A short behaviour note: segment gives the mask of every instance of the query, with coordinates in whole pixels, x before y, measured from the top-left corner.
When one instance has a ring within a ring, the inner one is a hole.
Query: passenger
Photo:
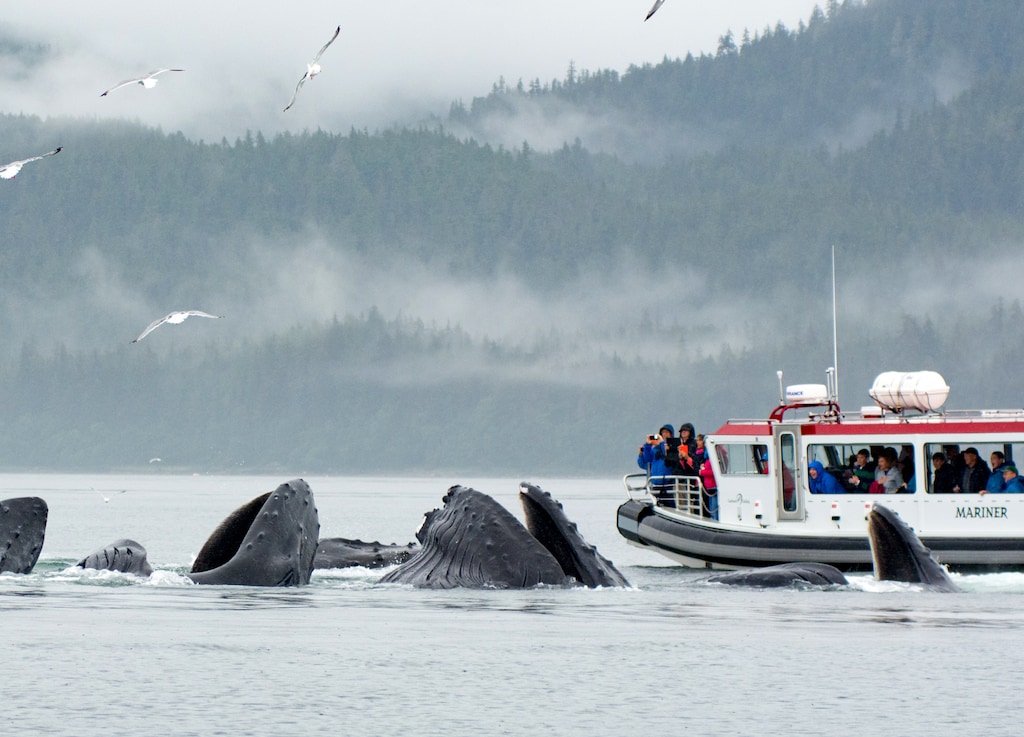
[[[900,453],[897,465],[905,481],[898,490],[899,493],[914,493],[916,489],[915,466],[914,466],[912,446],[903,446]]]
[[[964,466],[959,484],[954,487],[954,492],[969,493],[978,493],[985,488],[990,472],[986,464],[979,459],[977,450],[974,446],[966,448],[963,452]]]
[[[706,454],[699,470],[700,475],[703,486],[702,503],[702,509],[706,511],[706,515],[715,520],[719,520],[719,511],[717,491],[717,484],[711,464],[710,458]]]
[[[1001,467],[1005,484],[1004,493],[1024,493],[1024,480],[1019,475],[1016,467],[1012,464],[1006,464]]]
[[[695,457],[695,453],[691,453],[689,449],[689,445],[680,439],[677,451],[677,461],[679,468],[678,474],[685,476],[699,476],[699,466]]]
[[[870,456],[869,452],[866,448],[862,448],[857,453],[849,470],[849,476],[847,480],[851,492],[861,492],[865,493],[869,491],[871,484],[874,480],[874,469],[870,461]]]
[[[875,480],[871,487],[871,493],[878,493],[895,494],[903,484],[903,478],[897,466],[897,456],[894,448],[886,448],[878,455],[878,463],[875,473]]]
[[[675,476],[683,475],[683,468],[679,461],[679,447],[680,443],[679,439],[675,437],[675,432],[674,427],[670,424],[664,424],[658,433],[664,438],[665,446],[665,455],[666,471],[668,475]]]
[[[846,493],[838,480],[831,474],[826,471],[822,463],[817,460],[812,460],[808,465],[808,486],[812,494],[827,494]]]
[[[1002,489],[998,492],[993,491],[987,487],[978,493],[982,496],[989,493],[1024,493],[1024,479],[1021,478],[1015,465],[1011,463],[1007,464],[1004,463],[998,467],[998,472],[1003,478],[1003,484]]]
[[[941,452],[937,452],[932,455],[932,463],[933,469],[931,491],[934,493],[949,493],[953,492],[956,482],[956,475],[952,466],[947,462],[945,454]]]
[[[947,459],[947,463],[951,466],[958,479],[962,476],[964,467],[964,462],[958,445],[944,445],[943,450]]]
[[[681,423],[679,430],[679,442],[687,444],[689,455],[695,455],[697,448],[695,429],[691,422]]]
[[[703,463],[707,456],[706,443],[706,439],[704,434],[698,434],[696,437],[696,448],[694,454],[694,463],[699,470],[702,467]]]
[[[669,469],[666,463],[666,440],[674,434],[672,425],[663,425],[660,429],[658,435],[649,435],[646,441],[639,449],[637,461],[638,466],[647,472],[652,493],[666,506],[675,506],[674,496],[670,494],[672,483],[666,477],[670,475]]]
[[[1005,464],[1005,455],[1000,451],[993,451],[990,456],[991,472],[985,486],[985,491],[991,493],[999,493],[1005,491],[1005,482],[1003,476],[1002,468]]]

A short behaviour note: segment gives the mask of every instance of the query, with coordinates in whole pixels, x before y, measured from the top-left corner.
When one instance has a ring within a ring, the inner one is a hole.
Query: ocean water
[[[627,546],[615,529],[615,509],[626,498],[618,480],[530,479],[559,499],[583,533],[634,585],[626,590],[430,591],[377,584],[380,570],[315,571],[310,586],[288,589],[194,586],[182,575],[211,532],[235,507],[289,479],[251,476],[168,476],[0,475],[0,499],[31,495],[44,497],[51,509],[44,550],[33,574],[0,574],[0,613],[4,735],[628,735],[643,733],[714,735],[1019,735],[1024,709],[1016,695],[1024,633],[1024,573],[954,576],[964,593],[942,594],[856,575],[848,587],[831,590],[752,590],[707,584],[700,573],[675,567],[653,552]],[[518,515],[518,479],[450,479],[332,478],[307,476],[318,506],[322,536],[409,543],[425,512],[437,506],[450,483],[461,483],[489,493]],[[148,578],[73,568],[78,558],[123,536],[142,542],[157,573]]]

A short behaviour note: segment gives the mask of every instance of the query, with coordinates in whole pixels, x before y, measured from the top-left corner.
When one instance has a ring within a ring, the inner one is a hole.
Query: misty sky
[[[323,129],[344,134],[352,127],[373,129],[422,119],[429,113],[444,115],[452,101],[486,94],[502,75],[507,81],[563,78],[571,60],[578,69],[625,71],[629,65],[714,51],[719,37],[730,28],[738,39],[745,28],[757,31],[781,21],[790,29],[809,17],[815,0],[668,0],[649,22],[642,21],[653,0],[579,0],[492,2],[396,0],[344,3],[310,0],[297,6],[259,0],[241,6],[184,0],[170,4],[58,0],[9,6],[0,22],[0,35],[49,46],[52,53],[40,67],[25,69],[8,59],[0,59],[0,79],[5,83],[0,112],[19,114],[128,118],[209,141],[232,140],[249,130],[273,133],[283,130]],[[343,33],[322,59],[323,75],[304,86],[293,109],[282,112],[310,58],[339,24]],[[131,85],[101,99],[99,93],[122,80],[162,67],[182,67],[186,73],[164,75],[154,91]]]

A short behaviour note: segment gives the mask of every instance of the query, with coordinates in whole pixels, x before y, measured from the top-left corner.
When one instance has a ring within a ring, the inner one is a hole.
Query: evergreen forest
[[[316,131],[208,142],[128,122],[0,114],[0,158],[64,147],[46,166],[0,184],[0,387],[9,431],[0,435],[0,467],[7,469],[388,474],[613,475],[633,472],[636,445],[665,421],[711,432],[729,417],[766,415],[778,401],[777,370],[791,383],[822,382],[837,353],[844,409],[870,404],[866,388],[882,370],[938,370],[951,386],[950,407],[1024,406],[1017,367],[1024,361],[1021,281],[1024,184],[1024,14],[1016,3],[943,0],[829,0],[796,28],[724,29],[716,51],[618,70],[568,70],[559,80],[498,80],[491,91],[414,125],[383,130]],[[226,318],[162,327],[137,344],[129,343],[150,321],[172,309],[202,308]],[[0,59],[29,59],[41,50],[0,37]],[[836,262],[838,348],[833,346],[832,255]]]

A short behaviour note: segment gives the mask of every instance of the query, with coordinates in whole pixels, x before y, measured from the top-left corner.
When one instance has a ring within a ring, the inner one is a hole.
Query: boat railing
[[[701,483],[699,477],[691,476],[664,476],[651,478],[645,473],[627,474],[622,481],[631,499],[648,502],[658,507],[673,509],[679,512],[702,517],[702,506]]]

